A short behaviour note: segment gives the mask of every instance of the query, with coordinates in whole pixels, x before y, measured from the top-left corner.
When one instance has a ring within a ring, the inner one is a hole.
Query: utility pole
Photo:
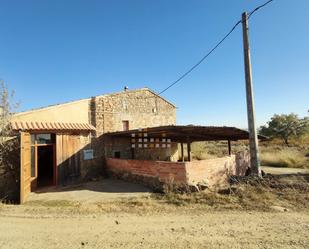
[[[246,85],[247,110],[248,121],[249,137],[250,156],[251,170],[251,174],[261,177],[261,173],[259,157],[258,146],[258,141],[256,128],[255,121],[254,98],[253,93],[252,76],[252,72],[250,54],[249,41],[248,28],[249,30],[248,23],[248,15],[246,11],[242,15],[243,38],[244,54],[245,75]]]

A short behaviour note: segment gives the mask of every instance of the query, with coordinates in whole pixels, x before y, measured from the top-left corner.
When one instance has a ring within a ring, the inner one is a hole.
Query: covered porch
[[[143,151],[145,156],[149,151],[154,152],[163,149],[166,151],[171,148],[179,145],[179,161],[192,161],[191,145],[193,142],[212,141],[227,141],[228,156],[232,154],[232,150],[231,141],[247,140],[249,137],[248,131],[233,127],[198,126],[190,125],[185,126],[181,125],[172,125],[170,126],[163,126],[138,129],[134,129],[126,131],[107,133],[105,135],[108,146],[107,151],[112,150],[118,146],[122,150],[127,149],[130,144],[130,152],[125,154],[126,159],[138,159],[139,151]],[[161,161],[172,161],[167,158],[163,159],[160,158]],[[107,157],[114,157],[111,152]],[[259,139],[264,139],[265,137],[259,135]],[[141,156],[141,159],[146,159]]]
[[[73,182],[81,176],[83,169],[87,163],[83,154],[84,150],[89,146],[89,134],[95,130],[93,126],[87,123],[72,123],[50,122],[29,122],[13,121],[10,123],[13,133],[19,136],[20,142],[20,202],[22,203],[26,201],[30,193],[49,186],[63,185],[69,182]]]
[[[162,182],[172,181],[176,183],[192,185],[201,184],[206,184],[209,186],[221,185],[227,182],[230,175],[244,175],[250,166],[249,153],[246,151],[242,151],[234,155],[232,153],[231,141],[244,140],[248,139],[249,135],[247,131],[233,127],[194,126],[189,124],[188,126],[164,126],[116,132],[105,134],[106,140],[106,148],[107,168],[109,172],[118,176],[130,174],[140,179],[145,183],[151,182],[151,178],[156,178]],[[227,141],[227,149],[228,153],[225,157],[203,160],[192,160],[191,143],[200,141]]]

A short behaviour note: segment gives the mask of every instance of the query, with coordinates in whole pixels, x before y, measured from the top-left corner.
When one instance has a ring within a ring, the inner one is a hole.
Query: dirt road
[[[0,214],[0,248],[4,249],[9,248],[41,248],[119,248],[238,248],[309,248],[309,213],[276,212],[272,213],[235,211],[213,212],[208,213],[183,214],[167,213],[142,216],[137,214],[124,214],[114,213],[102,214],[91,217],[57,217],[44,218],[37,215],[30,217],[17,217],[9,213]]]
[[[169,192],[164,195],[156,194],[151,194],[144,189],[123,183],[109,184],[99,182],[86,184],[72,188],[57,189],[38,193],[34,193],[30,201],[23,205],[6,205],[0,204],[0,249],[11,249],[15,248],[34,249],[121,248],[140,248],[144,249],[153,248],[223,248],[266,249],[281,248],[309,248],[309,192],[308,177],[298,175],[279,177],[271,177],[258,180],[254,178],[247,182],[240,182],[232,187],[228,192],[216,192],[207,190],[195,193],[181,194]]]

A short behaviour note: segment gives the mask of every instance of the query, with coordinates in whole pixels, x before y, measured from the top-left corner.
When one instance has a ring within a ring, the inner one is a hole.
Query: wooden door
[[[20,164],[21,162],[20,169],[20,203],[23,204],[27,199],[31,191],[31,138],[30,133],[26,132],[21,132],[20,135]]]
[[[71,177],[76,177],[80,176],[81,172],[81,167],[82,161],[81,151],[84,145],[81,140],[79,135],[63,134],[57,134],[56,141],[56,161],[57,169],[56,180],[57,184],[63,184]]]

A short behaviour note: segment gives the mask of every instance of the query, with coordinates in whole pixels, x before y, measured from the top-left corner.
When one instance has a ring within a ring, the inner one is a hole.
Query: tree
[[[11,132],[9,123],[13,109],[16,105],[11,105],[10,102],[13,98],[14,97],[14,93],[13,91],[10,93],[4,81],[0,81],[0,130],[0,145],[3,145],[7,140]]]
[[[260,134],[263,135],[270,137],[274,137],[281,138],[288,147],[289,145],[289,139],[293,136],[299,137],[303,134],[308,131],[309,125],[309,121],[308,117],[306,117],[302,119],[298,117],[299,116],[293,113],[292,113],[290,114],[285,114],[279,115],[275,114],[267,124],[268,125],[262,126],[260,128]]]
[[[19,179],[19,138],[12,136],[12,130],[11,132],[10,122],[11,116],[14,110],[18,106],[13,102],[14,93],[13,91],[9,91],[4,81],[0,81],[0,199],[16,199],[16,183]]]

